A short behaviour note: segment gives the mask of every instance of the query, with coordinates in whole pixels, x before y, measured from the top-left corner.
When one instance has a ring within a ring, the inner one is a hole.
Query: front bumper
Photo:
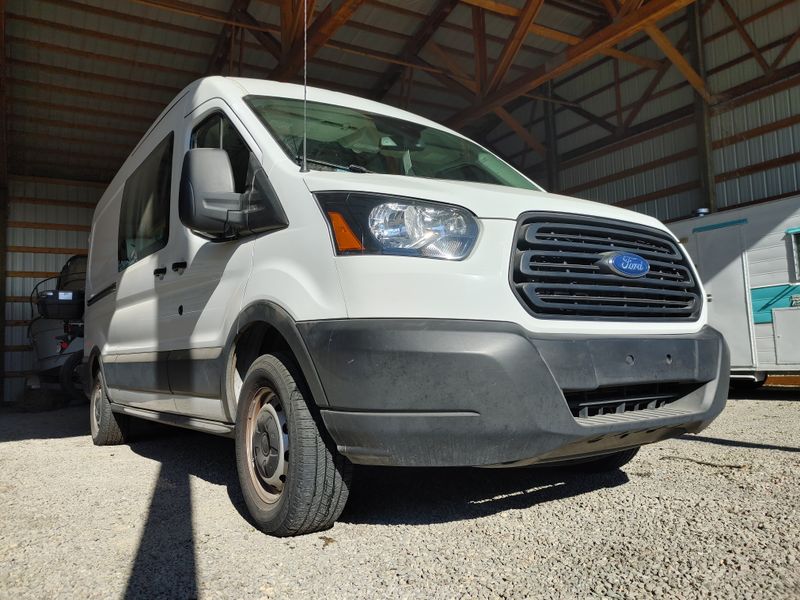
[[[728,390],[729,354],[722,335],[708,326],[695,334],[638,337],[558,336],[534,336],[512,323],[483,321],[388,319],[354,319],[298,323],[329,402],[322,410],[322,417],[339,450],[355,463],[406,466],[473,466],[522,464],[576,459],[608,453],[703,429],[723,410]],[[662,407],[587,416],[573,415],[564,393],[595,390],[594,395],[628,386],[662,385],[682,383],[688,392]]]

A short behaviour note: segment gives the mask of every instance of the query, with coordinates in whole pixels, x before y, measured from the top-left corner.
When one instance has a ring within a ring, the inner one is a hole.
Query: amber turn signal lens
[[[331,223],[338,252],[357,251],[363,251],[364,247],[347,223],[344,217],[339,212],[333,211],[328,211],[328,216]]]

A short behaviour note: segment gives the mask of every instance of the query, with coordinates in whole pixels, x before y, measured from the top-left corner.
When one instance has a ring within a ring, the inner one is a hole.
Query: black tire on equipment
[[[766,382],[766,377],[760,380],[744,379],[736,379],[732,378],[729,383],[729,389],[734,392],[743,393],[757,390],[763,387]]]
[[[84,404],[87,400],[82,388],[82,382],[75,382],[75,370],[79,368],[83,360],[83,350],[70,354],[65,362],[61,367],[59,371],[59,382],[63,391],[68,397],[69,401],[79,404]]]
[[[316,532],[330,528],[341,514],[348,496],[352,471],[352,464],[337,451],[324,426],[294,362],[288,356],[267,354],[256,359],[245,375],[238,401],[235,437],[237,469],[242,492],[250,514],[258,528],[267,533],[282,537]],[[257,491],[256,470],[248,458],[248,447],[253,443],[247,422],[252,410],[251,406],[267,388],[280,405],[284,415],[288,440],[288,456],[285,480],[276,500],[270,503],[264,500]]]
[[[104,379],[101,371],[98,371],[92,389],[89,406],[90,412],[90,424],[92,441],[96,446],[115,445],[125,443],[127,437],[130,421],[130,416],[114,413],[111,409],[110,403],[106,393]]]
[[[613,471],[620,469],[632,460],[636,456],[639,451],[639,447],[632,448],[599,457],[599,458],[579,463],[575,465],[578,470],[589,473],[599,473]]]

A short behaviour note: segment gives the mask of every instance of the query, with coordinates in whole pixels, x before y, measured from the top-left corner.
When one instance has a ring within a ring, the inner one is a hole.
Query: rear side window
[[[168,241],[172,165],[173,133],[170,133],[150,154],[125,182],[121,205],[118,244],[118,270],[121,271],[136,262],[164,247]]]
[[[233,171],[236,192],[241,193],[245,192],[247,174],[249,163],[250,149],[229,119],[220,113],[215,113],[196,126],[192,133],[191,148],[211,148],[222,149],[227,152]]]

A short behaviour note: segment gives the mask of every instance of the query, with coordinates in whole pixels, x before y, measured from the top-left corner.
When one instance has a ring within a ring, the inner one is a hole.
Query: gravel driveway
[[[763,391],[759,400],[733,399],[720,419],[703,433],[645,448],[624,470],[598,477],[555,470],[434,470],[360,469],[346,513],[331,531],[299,538],[273,540],[248,524],[236,482],[233,442],[201,434],[147,426],[131,446],[96,448],[90,443],[85,406],[35,414],[0,413],[0,598],[376,598],[645,597],[800,598],[800,391]]]

